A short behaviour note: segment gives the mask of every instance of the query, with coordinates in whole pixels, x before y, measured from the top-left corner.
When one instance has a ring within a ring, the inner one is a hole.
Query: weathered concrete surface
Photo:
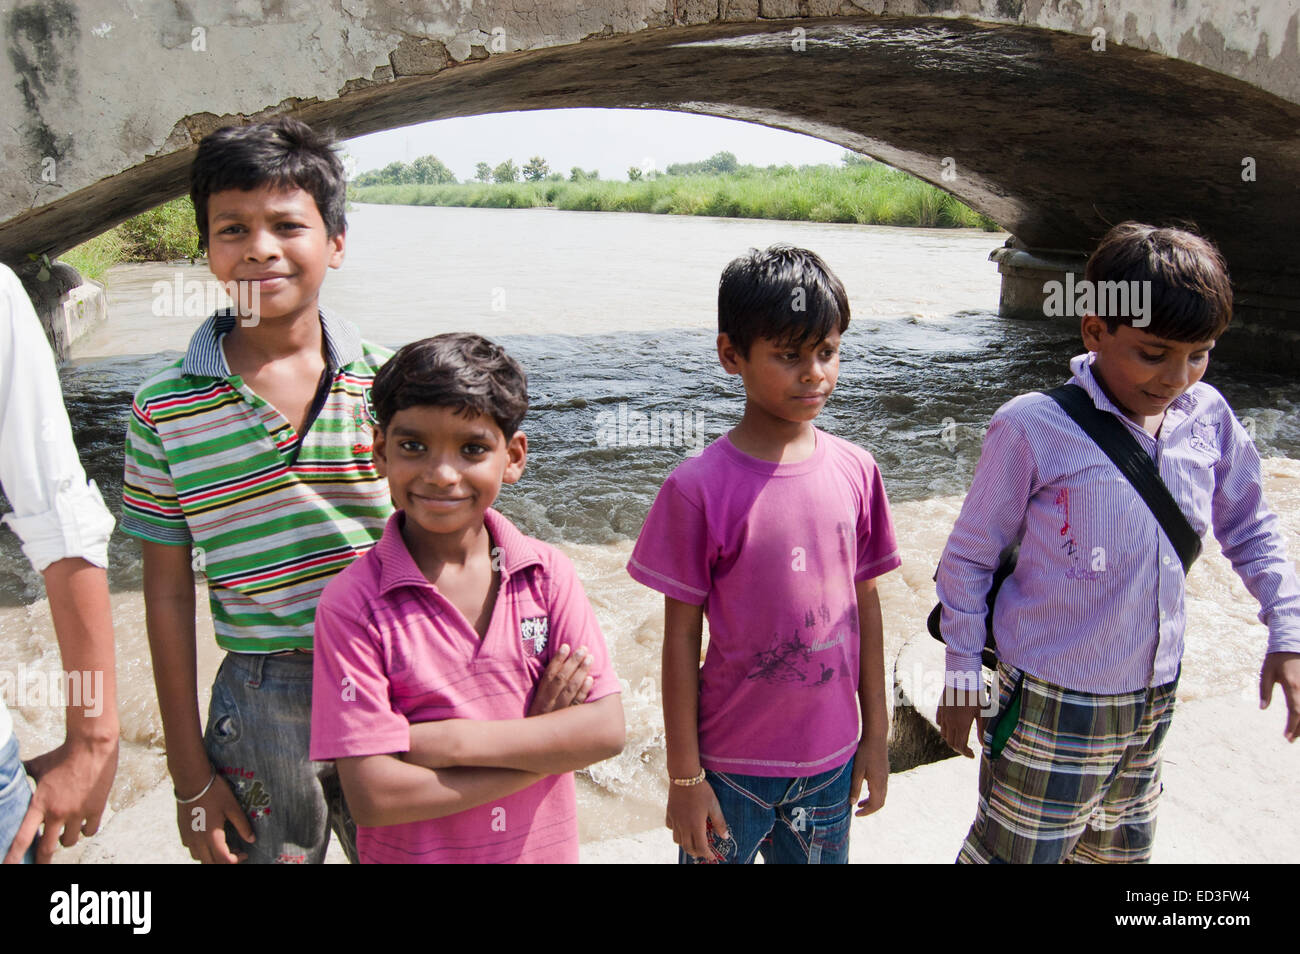
[[[1125,218],[1194,220],[1223,245],[1244,298],[1286,315],[1300,297],[1300,246],[1283,240],[1297,210],[1300,112],[1300,3],[1241,0],[1081,0],[604,0],[531,6],[496,0],[356,0],[165,4],[131,0],[32,0],[3,7],[6,58],[0,66],[0,155],[9,174],[0,183],[0,260],[17,263],[30,252],[55,254],[184,189],[185,167],[200,136],[220,124],[287,111],[350,136],[430,119],[502,110],[583,106],[672,108],[751,120],[817,135],[878,157],[941,185],[996,219],[1032,248],[1085,249],[1108,224]],[[1255,181],[1241,178],[1246,158],[1254,160]]]
[[[1281,734],[1283,715],[1276,699],[1268,712],[1260,712],[1253,701],[1234,696],[1179,704],[1168,739],[1162,779],[1164,783],[1153,862],[1171,864],[1295,863],[1300,857],[1300,834],[1294,823],[1294,797],[1300,786],[1300,747],[1286,743]],[[885,808],[876,814],[853,822],[850,850],[850,863],[952,863],[975,815],[978,789],[978,761],[955,757],[891,775]],[[582,860],[587,863],[674,863],[677,851],[666,828],[582,846]]]

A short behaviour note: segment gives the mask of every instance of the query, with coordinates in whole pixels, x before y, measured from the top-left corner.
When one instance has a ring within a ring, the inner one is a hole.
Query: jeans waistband
[[[259,654],[228,652],[222,665],[237,673],[252,687],[259,686],[265,678],[310,680],[312,676],[313,658],[311,654],[292,653],[278,654]]]

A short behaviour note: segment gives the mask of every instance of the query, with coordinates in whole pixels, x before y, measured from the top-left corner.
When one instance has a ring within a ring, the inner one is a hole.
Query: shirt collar
[[[1094,351],[1073,358],[1070,363],[1074,381],[1086,391],[1098,409],[1112,413],[1125,420],[1125,415],[1110,399],[1102,389],[1092,371],[1092,366],[1097,356]],[[1172,410],[1189,416],[1199,402],[1194,394],[1195,384],[1173,401],[1165,412]]]
[[[396,588],[408,586],[432,586],[416,564],[402,537],[401,529],[405,518],[404,511],[397,511],[391,516],[375,549],[381,564],[379,587],[381,596]],[[542,563],[541,555],[530,539],[523,534],[505,517],[493,509],[487,509],[484,519],[495,549],[500,549],[498,566],[504,582],[527,566]]]
[[[182,374],[227,379],[231,374],[220,344],[220,338],[234,328],[236,316],[229,308],[214,313],[196,331],[191,340],[182,365]],[[332,314],[323,307],[319,312],[330,368],[337,370],[363,358],[364,354],[359,333],[351,323]]]

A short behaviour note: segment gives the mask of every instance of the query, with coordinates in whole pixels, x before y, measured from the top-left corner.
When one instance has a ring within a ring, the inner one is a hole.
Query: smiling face
[[[741,356],[725,333],[718,336],[719,357],[726,371],[742,376],[746,393],[747,413],[753,410],[776,420],[797,423],[810,423],[822,410],[838,379],[840,332],[832,331],[824,340],[799,346],[780,343],[768,338],[757,338],[750,347],[748,357]]]
[[[502,483],[514,483],[521,477],[526,461],[527,442],[522,430],[506,439],[496,421],[480,412],[467,416],[450,407],[418,405],[395,412],[384,430],[375,432],[374,455],[377,471],[388,479],[393,504],[406,513],[405,535],[412,548],[435,537],[455,537],[482,528],[484,512],[494,503]]]
[[[329,236],[312,195],[300,188],[282,189],[265,186],[249,191],[233,189],[213,193],[207,200],[209,265],[215,277],[224,283],[247,282],[259,319],[291,321],[305,315],[317,315],[319,291],[328,268],[337,268],[343,261],[344,235]],[[240,285],[241,296],[246,286]]]
[[[1114,333],[1109,332],[1104,321],[1093,314],[1084,317],[1081,327],[1084,344],[1089,350],[1098,353],[1091,369],[1112,400],[1128,417],[1138,423],[1143,423],[1144,418],[1160,416],[1174,400],[1202,378],[1208,366],[1208,357],[1215,341],[1185,342],[1161,338],[1128,325],[1119,325]]]

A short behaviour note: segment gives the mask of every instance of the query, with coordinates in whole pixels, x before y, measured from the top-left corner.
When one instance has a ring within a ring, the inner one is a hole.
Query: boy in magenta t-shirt
[[[671,474],[648,515],[627,569],[635,579],[665,594],[663,689],[670,788],[666,821],[681,849],[679,861],[752,862],[759,851],[769,863],[841,863],[847,861],[851,808],[866,781],[869,793],[856,814],[867,815],[883,806],[888,779],[887,730],[881,612],[874,579],[901,564],[879,469],[867,451],[813,427],[839,376],[839,342],[850,318],[844,287],[816,254],[784,245],[739,257],[726,268],[720,284],[718,354],[725,371],[742,377],[747,401],[740,424]],[[703,616],[711,625],[707,657],[699,667]]]
[[[620,689],[595,617],[569,560],[554,547],[525,536],[491,507],[503,483],[515,483],[524,469],[528,442],[518,427],[527,408],[526,380],[520,366],[496,345],[476,335],[451,333],[406,345],[374,378],[375,460],[398,508],[377,545],[325,587],[316,613],[311,758],[337,760],[339,776],[358,829],[357,848],[362,862],[577,862],[575,770],[620,752],[625,738]]]

